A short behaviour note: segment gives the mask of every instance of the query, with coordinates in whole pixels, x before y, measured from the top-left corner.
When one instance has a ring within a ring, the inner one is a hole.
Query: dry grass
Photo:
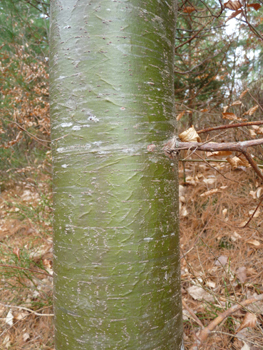
[[[194,312],[192,316],[185,308],[185,341],[186,349],[190,349],[198,332],[201,328],[194,316],[194,313],[205,327],[217,316],[234,305],[263,292],[262,279],[263,251],[263,240],[260,215],[256,215],[245,228],[239,228],[245,225],[259,202],[259,198],[253,199],[251,191],[254,191],[261,186],[252,170],[231,170],[230,165],[226,163],[212,163],[227,179],[219,174],[205,163],[189,163],[185,164],[185,171],[180,167],[181,198],[183,202],[181,209],[181,251],[182,287],[184,304]],[[263,303],[259,302],[246,310],[242,309],[227,318],[215,330],[205,344],[198,348],[203,349],[241,349],[244,343],[237,339],[246,331],[245,338],[251,349],[263,349],[262,319]],[[235,333],[242,322],[248,309],[257,315],[257,324],[255,328],[247,328],[239,333]],[[202,194],[213,189],[219,189],[216,193],[202,196]],[[196,296],[191,286],[197,286],[201,294]],[[183,180],[186,174],[186,182]]]

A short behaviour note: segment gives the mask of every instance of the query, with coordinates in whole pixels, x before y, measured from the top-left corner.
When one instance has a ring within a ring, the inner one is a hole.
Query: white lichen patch
[[[61,127],[63,127],[63,128],[72,126],[74,124],[71,122],[67,122],[69,123],[63,123],[62,122]]]

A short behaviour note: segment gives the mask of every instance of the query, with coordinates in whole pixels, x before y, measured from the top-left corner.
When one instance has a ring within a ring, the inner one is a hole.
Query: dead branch
[[[217,143],[213,143],[209,142],[205,143],[191,142],[181,142],[177,137],[173,137],[164,147],[164,151],[171,155],[181,150],[191,150],[196,151],[196,150],[208,152],[208,151],[212,152],[221,151],[234,151],[244,153],[242,152],[247,149],[245,148],[257,146],[263,144],[263,139],[250,140],[246,141],[235,142]]]
[[[204,129],[198,130],[197,133],[199,134],[213,131],[218,130],[231,128],[235,128],[247,126],[254,125],[262,125],[263,123],[263,121],[250,121],[252,122],[247,122],[234,124],[224,125],[212,127]]]
[[[189,142],[182,142],[175,136],[163,147],[164,151],[168,156],[172,156],[177,155],[180,150],[192,150],[193,152],[198,151],[212,152],[221,151],[233,151],[242,153],[250,164],[259,177],[263,180],[263,175],[261,171],[258,167],[256,163],[251,156],[247,151],[247,148],[250,147],[257,146],[263,144],[263,139],[252,140],[236,142],[217,143],[205,142],[207,143]]]
[[[252,298],[248,299],[244,301],[239,304],[234,305],[230,308],[222,313],[211,322],[208,326],[201,330],[200,335],[196,338],[198,338],[195,342],[190,349],[191,350],[198,350],[199,346],[207,339],[209,335],[221,322],[232,314],[241,309],[254,302],[260,301],[263,300],[263,293]]]

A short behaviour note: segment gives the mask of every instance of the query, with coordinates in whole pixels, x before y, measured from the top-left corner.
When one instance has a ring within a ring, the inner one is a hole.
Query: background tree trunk
[[[119,1],[55,0],[51,2],[51,38],[50,57],[51,107],[54,178],[54,262],[56,350],[97,349],[166,349],[182,349],[182,330],[179,253],[177,171],[162,153],[146,151],[150,143],[160,148],[173,131],[174,111],[173,76],[175,22],[176,18],[176,0]]]

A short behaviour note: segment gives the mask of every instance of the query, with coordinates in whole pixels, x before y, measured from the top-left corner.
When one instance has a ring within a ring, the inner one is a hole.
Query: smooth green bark
[[[120,1],[52,0],[50,61],[52,135],[54,174],[54,278],[55,334],[56,350],[129,349],[139,350],[146,349],[182,349],[182,331],[178,223],[178,202],[176,166],[159,151],[173,130],[174,110],[173,82],[174,36],[176,8],[174,0]],[[146,149],[149,144],[157,145],[153,153]]]

